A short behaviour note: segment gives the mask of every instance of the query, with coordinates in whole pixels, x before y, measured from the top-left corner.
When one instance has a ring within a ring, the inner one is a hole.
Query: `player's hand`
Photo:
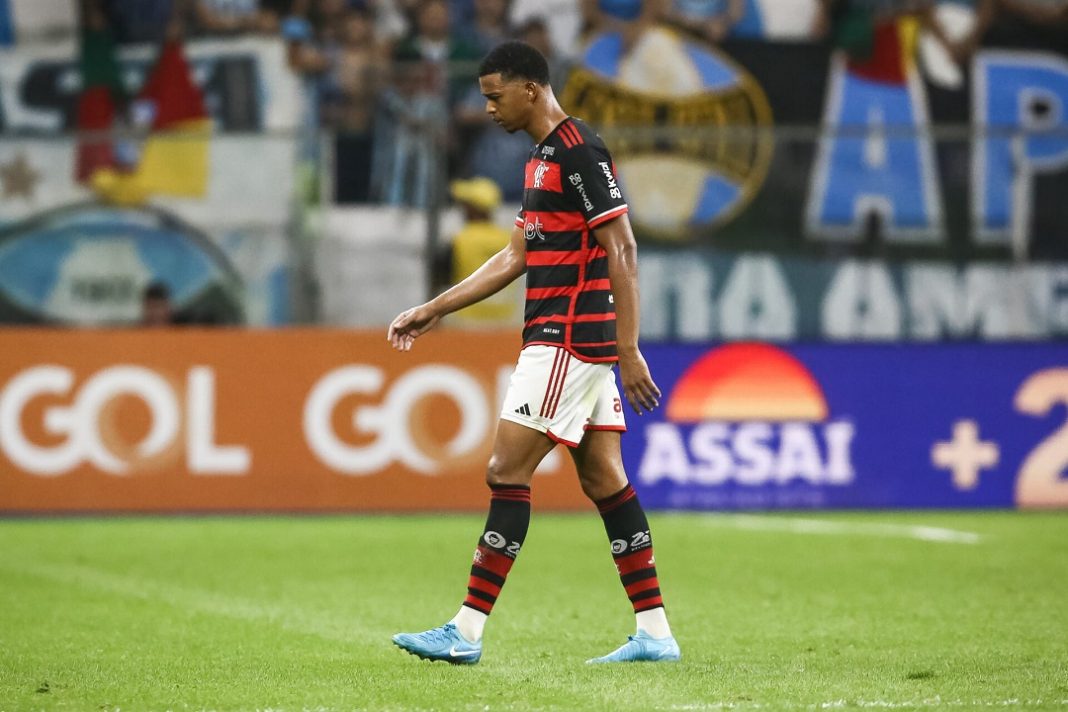
[[[433,328],[440,319],[440,316],[424,304],[404,311],[393,320],[388,329],[387,338],[395,349],[401,351],[409,351],[415,339]]]
[[[619,359],[620,379],[622,384],[624,396],[636,413],[640,416],[644,410],[650,412],[658,406],[661,393],[652,378],[646,362],[641,353],[636,351],[633,355],[620,355]]]

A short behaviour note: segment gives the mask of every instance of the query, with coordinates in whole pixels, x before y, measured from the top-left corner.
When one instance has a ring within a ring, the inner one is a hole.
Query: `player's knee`
[[[581,484],[582,490],[588,499],[595,502],[611,495],[611,488],[604,485],[602,481],[596,480],[581,480]]]
[[[593,460],[584,463],[579,472],[579,480],[582,491],[589,499],[596,501],[612,495],[626,486],[626,477],[616,462],[605,460]]]
[[[600,498],[596,495],[599,493],[600,489],[595,480],[591,478],[580,475],[579,479],[581,488],[583,492],[590,500],[595,501]]]
[[[517,477],[513,467],[510,466],[504,459],[495,455],[491,457],[487,466],[485,479],[487,486],[526,484],[521,477]]]

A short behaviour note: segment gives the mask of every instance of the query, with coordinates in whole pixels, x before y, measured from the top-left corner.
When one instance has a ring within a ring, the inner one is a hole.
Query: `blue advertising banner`
[[[662,391],[661,409],[629,420],[622,453],[630,476],[646,507],[665,509],[766,509],[932,507],[1068,507],[1068,421],[1068,345],[772,345],[761,343],[735,343],[720,345],[650,345],[642,350]]]

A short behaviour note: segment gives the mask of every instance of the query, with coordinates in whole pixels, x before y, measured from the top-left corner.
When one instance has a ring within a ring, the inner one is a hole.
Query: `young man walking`
[[[530,518],[530,486],[534,469],[558,442],[569,446],[584,493],[599,507],[619,575],[636,615],[637,631],[622,647],[590,663],[679,660],[680,653],[665,614],[656,571],[648,522],[623,469],[619,438],[626,425],[612,365],[618,363],[624,398],[638,414],[657,407],[660,393],[638,348],[639,314],[635,242],[610,155],[597,133],[562,110],[550,87],[547,61],[537,50],[521,42],[507,42],[493,49],[481,63],[479,82],[489,116],[508,132],[525,131],[536,141],[526,165],[522,206],[509,244],[467,278],[431,301],[401,313],[389,326],[388,337],[395,349],[406,351],[443,316],[495,294],[525,272],[527,276],[523,347],[505,399],[486,476],[491,492],[489,515],[473,559],[466,597],[454,618],[443,626],[420,633],[395,635],[394,644],[422,658],[471,665],[481,658],[483,628],[525,538]]]

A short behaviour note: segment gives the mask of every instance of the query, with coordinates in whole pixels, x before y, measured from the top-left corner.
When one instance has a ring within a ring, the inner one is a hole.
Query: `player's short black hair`
[[[482,61],[479,68],[479,77],[497,73],[506,81],[517,79],[533,81],[543,86],[549,85],[549,68],[545,57],[535,47],[520,41],[515,40],[502,43],[489,52]]]

